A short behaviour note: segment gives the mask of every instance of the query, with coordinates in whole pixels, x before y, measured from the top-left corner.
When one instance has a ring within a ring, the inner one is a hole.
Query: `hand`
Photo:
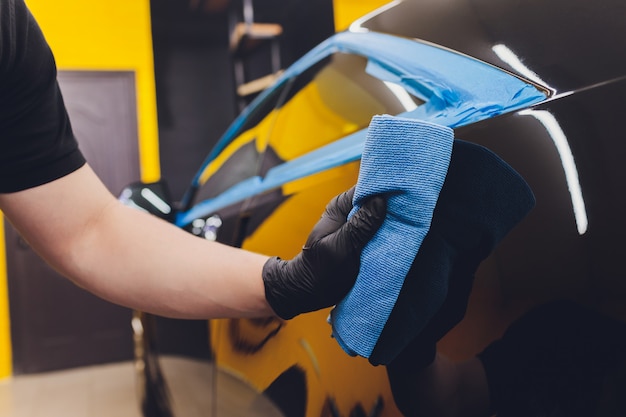
[[[317,310],[334,305],[343,298],[354,284],[358,274],[362,249],[374,235],[384,220],[386,212],[386,201],[381,197],[375,197],[369,200],[346,222],[347,216],[352,208],[353,188],[337,196],[328,204],[324,213],[311,232],[301,253],[289,262],[274,256],[267,261],[263,269],[263,278],[267,301],[278,316],[284,319],[289,319],[299,314]]]

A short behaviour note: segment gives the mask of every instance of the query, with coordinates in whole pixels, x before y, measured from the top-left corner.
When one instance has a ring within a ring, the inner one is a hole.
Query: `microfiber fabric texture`
[[[387,213],[383,224],[363,250],[360,269],[355,285],[344,299],[339,302],[331,312],[330,319],[334,337],[345,352],[352,356],[369,357],[394,306],[405,278],[429,229],[436,204],[448,170],[454,138],[453,130],[448,127],[418,120],[388,115],[376,115],[371,119],[365,143],[350,216],[359,209],[363,201],[373,195],[385,195],[387,200]],[[445,286],[430,288],[433,310],[445,295]]]
[[[429,363],[434,357],[436,342],[463,318],[476,271],[483,260],[495,249],[498,244],[535,206],[535,198],[532,190],[520,174],[493,152],[480,145],[456,139],[454,143],[448,172],[434,211],[431,226],[409,271],[393,309],[368,360],[374,365],[389,364],[409,343],[411,360]],[[430,357],[417,358],[421,355]]]

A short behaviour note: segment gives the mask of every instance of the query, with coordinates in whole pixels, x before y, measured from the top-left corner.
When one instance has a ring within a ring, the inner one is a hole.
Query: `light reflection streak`
[[[388,81],[384,81],[384,83],[387,87],[394,95],[398,99],[400,103],[405,109],[408,112],[416,109],[418,106],[413,100],[408,92],[404,88],[397,84]]]
[[[536,73],[527,67],[513,51],[506,46],[502,44],[495,44],[492,48],[495,54],[503,61],[508,64],[522,75],[528,79],[547,87],[548,85],[545,81],[540,78]]]
[[[366,32],[369,30],[362,26],[364,23],[382,13],[402,3],[402,0],[393,0],[388,3],[357,19],[349,26],[348,30],[352,32]]]
[[[164,214],[169,214],[171,211],[171,207],[157,195],[153,191],[148,188],[143,188],[141,191],[141,196],[143,197],[155,207]]]
[[[543,110],[523,110],[518,114],[531,116],[538,120],[544,127],[552,139],[559,154],[564,171],[572,203],[578,234],[583,235],[587,230],[588,224],[588,220],[577,169],[567,138],[556,119],[550,112]]]

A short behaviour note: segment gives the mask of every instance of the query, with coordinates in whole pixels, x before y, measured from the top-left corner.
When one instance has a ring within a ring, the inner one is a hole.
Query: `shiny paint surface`
[[[626,2],[615,0],[593,2],[558,0],[509,0],[505,1],[483,0],[406,0],[361,24],[363,28],[384,33],[392,33],[423,40],[455,50],[523,76],[525,72],[516,65],[511,65],[494,51],[495,45],[503,45],[514,54],[525,67],[537,75],[542,84],[560,93],[578,90],[624,77],[626,73],[626,40],[623,23],[626,16]]]
[[[626,17],[626,2],[610,0],[597,4],[585,1],[410,0],[395,2],[351,26],[355,32],[368,30],[414,38],[476,58],[530,82],[549,95],[542,102],[455,127],[455,137],[487,146],[522,174],[537,197],[537,207],[504,240],[478,270],[466,318],[439,343],[442,351],[456,359],[471,357],[499,336],[510,322],[536,304],[555,298],[568,297],[626,321],[626,274],[621,264],[626,250],[626,197],[623,191],[626,180],[626,142],[623,129],[626,89],[626,41],[623,22]],[[216,320],[211,322],[211,341],[218,365],[238,375],[259,391],[264,392],[290,417],[345,416],[353,415],[398,416],[383,369],[344,354],[332,338],[326,319],[328,309],[283,322],[276,320]],[[241,115],[199,172],[201,187],[189,196],[186,209],[218,197],[234,185],[254,177],[265,178],[272,169],[364,129],[374,113],[402,114],[403,109],[391,106],[391,101],[371,100],[371,94],[356,98],[376,79],[358,83],[366,73],[354,70],[329,89],[317,88],[323,84],[314,75],[305,79],[294,89],[280,83]],[[218,241],[289,259],[297,253],[328,199],[356,183],[359,160],[346,159],[341,163],[289,180],[272,190],[247,188],[245,196],[215,211],[225,223],[217,232]],[[419,108],[428,97],[415,97]]]

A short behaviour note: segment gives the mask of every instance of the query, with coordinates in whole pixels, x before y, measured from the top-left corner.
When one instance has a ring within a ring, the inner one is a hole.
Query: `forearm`
[[[261,273],[266,257],[198,238],[148,214],[123,206],[103,185],[89,167],[85,166],[74,173],[45,185],[17,193],[0,195],[0,207],[28,242],[49,264],[83,288],[117,304],[166,316],[196,318],[270,315],[272,311],[266,301]]]
[[[87,165],[50,183],[11,194],[0,194],[0,207],[22,235],[47,262],[78,285],[103,298],[121,305],[169,317],[191,318],[244,317],[277,315],[284,319],[334,305],[346,295],[357,277],[361,251],[385,219],[385,200],[381,197],[369,199],[348,221],[347,216],[352,207],[351,190],[336,197],[313,229],[300,254],[290,261],[272,258],[201,239],[149,214],[125,206],[112,195]]]
[[[65,261],[66,274],[80,286],[110,301],[137,309],[171,317],[192,318],[237,317],[263,316],[274,314],[266,302],[261,272],[267,257],[192,236],[181,230],[161,220],[116,203],[98,220],[99,224],[88,231],[74,247],[73,260]],[[116,260],[112,265],[110,259]]]

